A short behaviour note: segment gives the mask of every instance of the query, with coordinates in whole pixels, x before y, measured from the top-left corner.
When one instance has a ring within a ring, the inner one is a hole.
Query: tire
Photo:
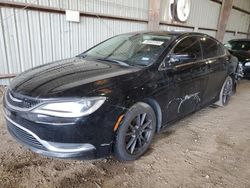
[[[142,156],[146,152],[150,145],[156,129],[156,116],[152,108],[146,103],[138,102],[129,109],[125,115],[123,120],[118,129],[116,135],[114,147],[114,154],[116,158],[120,161],[128,161],[135,160]]]
[[[234,90],[234,82],[232,78],[233,77],[228,76],[225,81],[222,87],[220,92],[219,101],[215,103],[217,105],[223,107],[228,105],[230,98],[233,94]]]

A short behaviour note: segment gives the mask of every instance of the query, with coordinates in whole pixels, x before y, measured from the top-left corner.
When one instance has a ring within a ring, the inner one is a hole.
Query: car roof
[[[142,31],[136,32],[124,33],[127,34],[137,35],[140,34],[144,34],[159,35],[172,35],[177,37],[183,35],[194,35],[192,34],[207,36],[206,34],[195,32],[179,31],[165,31],[159,30],[161,31]]]
[[[233,39],[228,42],[250,42],[250,39],[244,38],[240,38],[242,39]]]

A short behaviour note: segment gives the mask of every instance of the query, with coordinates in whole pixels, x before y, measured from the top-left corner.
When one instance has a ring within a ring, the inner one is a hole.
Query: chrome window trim
[[[203,36],[198,34],[196,34],[192,35],[186,36],[179,40],[172,48],[161,63],[158,68],[158,71],[162,71],[167,69],[166,68],[162,68],[162,64],[166,61],[165,60],[169,54],[171,54],[174,49],[180,42],[189,37],[205,37],[209,38],[214,41],[216,42],[220,42],[218,41],[217,41],[207,35]],[[180,67],[185,66],[190,64],[194,64],[202,62],[208,61],[219,58],[225,57],[227,55],[226,50],[224,50],[224,54],[219,56],[212,57],[204,59],[203,58],[203,52],[201,44],[200,46],[202,54],[202,59],[200,60],[198,60],[194,62],[190,62],[182,64]],[[205,63],[208,64],[210,63]]]

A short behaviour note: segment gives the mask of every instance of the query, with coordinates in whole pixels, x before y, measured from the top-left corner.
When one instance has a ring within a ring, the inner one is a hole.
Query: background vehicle
[[[160,32],[142,32],[140,33],[131,33],[117,36],[100,43],[77,57],[52,63],[32,69],[19,75],[11,84],[4,100],[4,110],[8,128],[11,134],[34,151],[45,155],[64,158],[90,158],[103,157],[113,153],[120,160],[135,160],[146,152],[151,142],[155,132],[160,132],[169,124],[187,115],[215,102],[221,106],[226,106],[236,85],[234,78],[237,65],[237,59],[226,51],[223,45],[212,37],[198,33]]]
[[[240,63],[239,65],[242,67],[242,71],[243,73],[242,77],[246,78],[250,78],[250,39],[233,39],[235,40],[231,40],[224,45],[227,47],[231,54],[232,54],[237,57]]]

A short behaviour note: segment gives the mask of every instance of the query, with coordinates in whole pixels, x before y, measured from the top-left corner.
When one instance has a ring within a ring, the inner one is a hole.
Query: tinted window
[[[199,41],[200,39],[196,37],[187,37],[178,43],[176,47],[174,48],[173,53],[176,54],[184,54],[194,56],[196,60],[202,59],[201,58],[201,50]]]
[[[239,51],[250,51],[250,41],[230,41],[228,44],[229,46],[230,44],[229,49]]]
[[[224,47],[218,42],[212,39],[206,37],[202,37],[201,39],[201,43],[203,50],[203,55],[204,59],[210,58],[218,56],[224,55],[225,51]]]

